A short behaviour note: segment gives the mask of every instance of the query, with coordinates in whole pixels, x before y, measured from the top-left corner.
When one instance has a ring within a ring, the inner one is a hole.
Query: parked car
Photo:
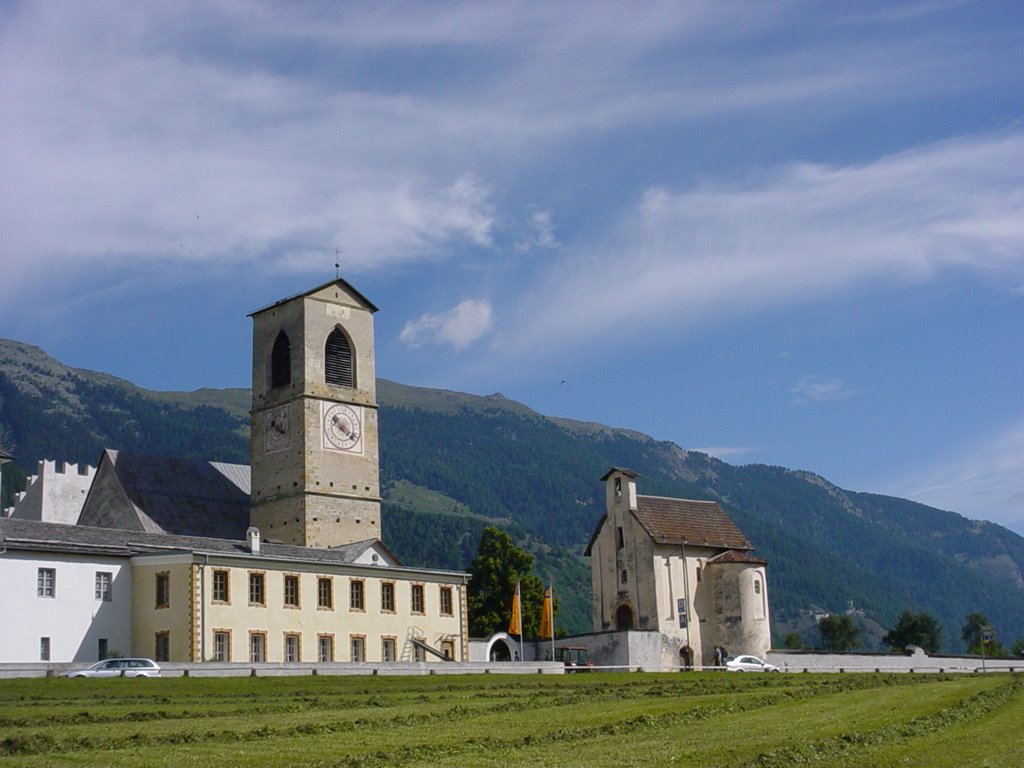
[[[749,655],[740,655],[726,662],[726,667],[728,671],[743,672],[780,672],[778,667],[763,661],[757,657]]]
[[[140,658],[118,658],[103,660],[98,662],[85,669],[70,671],[66,676],[70,678],[89,677],[122,677],[137,678],[144,677],[148,678],[161,676],[160,667],[152,660]]]

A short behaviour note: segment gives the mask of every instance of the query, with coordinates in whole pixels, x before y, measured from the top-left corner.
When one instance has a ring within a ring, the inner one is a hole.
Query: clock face
[[[289,411],[288,406],[282,406],[268,411],[265,415],[265,452],[270,453],[286,449],[290,446]]]
[[[322,403],[324,449],[360,453],[362,449],[361,411],[355,407],[338,403],[332,404]]]

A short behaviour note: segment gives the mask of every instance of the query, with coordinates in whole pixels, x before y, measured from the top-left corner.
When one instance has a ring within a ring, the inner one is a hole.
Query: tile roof
[[[62,552],[126,557],[162,554],[186,553],[253,557],[245,540],[175,535],[0,518],[0,549]],[[371,539],[327,549],[261,542],[258,558],[303,563],[353,565],[370,547],[378,547],[387,552],[379,540]],[[387,567],[393,570],[463,576],[461,573],[429,569],[416,569],[399,565]]]
[[[656,543],[665,544],[676,544],[683,543],[700,546],[710,546],[731,549],[746,550],[754,548],[736,525],[715,502],[678,499],[649,496],[637,496],[638,509],[632,513]]]
[[[708,564],[714,564],[737,563],[767,565],[767,561],[752,555],[745,551],[733,550],[729,550],[708,560]]]
[[[201,460],[159,457],[121,451],[107,450],[106,455],[129,501],[134,505],[143,529],[154,532],[241,540],[249,526],[250,476],[249,466],[207,462]]]

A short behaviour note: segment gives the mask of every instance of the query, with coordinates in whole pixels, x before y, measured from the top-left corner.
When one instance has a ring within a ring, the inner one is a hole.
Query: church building
[[[346,281],[339,278],[254,312],[251,430],[251,467],[135,454],[108,449],[102,455],[77,520],[0,519],[0,575],[6,586],[0,607],[6,615],[26,617],[15,632],[0,634],[0,661],[91,662],[112,653],[152,657],[159,661],[329,662],[458,661],[468,658],[467,573],[407,568],[382,543],[373,316],[378,309]]]
[[[602,477],[606,490],[606,512],[598,523],[585,552],[591,559],[594,633],[641,630],[659,634],[658,663],[665,666],[690,663],[699,666],[713,665],[716,648],[725,648],[729,654],[747,653],[763,656],[771,646],[765,561],[752,555],[753,546],[723,510],[714,502],[637,495],[637,473],[625,468],[613,468]]]

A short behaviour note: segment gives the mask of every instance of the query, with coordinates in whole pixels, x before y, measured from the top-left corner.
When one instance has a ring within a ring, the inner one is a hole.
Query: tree
[[[791,650],[799,650],[803,648],[803,641],[800,633],[793,631],[786,634],[783,642],[784,648]]]
[[[920,647],[929,653],[935,653],[939,651],[941,629],[937,619],[926,613],[916,614],[906,609],[900,617],[895,627],[882,638],[882,642],[894,650],[903,652],[911,645]]]
[[[1011,652],[1013,656],[1024,657],[1024,636],[1016,640],[1011,648]]]
[[[468,587],[469,632],[472,637],[483,637],[508,628],[516,582],[520,583],[522,621],[524,637],[537,637],[544,591],[540,578],[529,573],[535,558],[514,545],[509,534],[494,527],[487,527],[482,532],[477,554],[469,569],[471,577]]]
[[[966,622],[962,629],[962,637],[968,646],[968,652],[974,654],[982,654],[992,657],[1004,657],[1009,655],[1005,648],[999,640],[993,639],[987,643],[983,643],[983,630],[990,626],[987,617],[979,612],[972,612],[965,617]]]
[[[851,616],[847,615],[840,616],[830,615],[821,619],[818,624],[821,640],[821,645],[824,650],[841,651],[849,651],[859,643],[860,628],[856,626]]]

